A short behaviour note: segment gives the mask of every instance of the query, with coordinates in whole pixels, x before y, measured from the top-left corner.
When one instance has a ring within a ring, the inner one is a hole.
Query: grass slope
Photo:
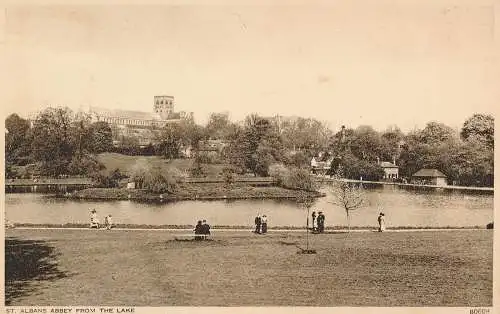
[[[476,306],[492,306],[492,259],[493,233],[489,230],[463,231],[428,231],[422,232],[330,234],[311,236],[312,247],[319,253],[312,255],[297,254],[297,246],[304,247],[305,235],[281,232],[261,236],[246,232],[215,232],[214,240],[201,242],[174,241],[176,232],[68,230],[6,230],[6,261],[12,261],[12,255],[19,251],[15,244],[24,241],[44,241],[45,251],[52,250],[58,268],[51,271],[63,274],[56,279],[33,279],[20,283],[14,278],[6,278],[7,289],[30,287],[6,300],[12,305],[115,305],[158,306],[177,305],[200,306]],[[45,260],[24,256],[16,267],[23,269],[23,260],[30,261],[30,270]]]
[[[110,172],[116,169],[121,169],[119,170],[128,174],[136,163],[145,163],[150,165],[153,167],[159,167],[162,169],[168,170],[169,168],[174,167],[183,172],[189,173],[189,170],[193,167],[194,159],[177,159],[167,160],[157,156],[129,156],[116,153],[102,153],[97,156],[97,159],[106,167],[106,171]],[[225,166],[225,164],[205,164],[204,167],[208,176],[217,176]]]

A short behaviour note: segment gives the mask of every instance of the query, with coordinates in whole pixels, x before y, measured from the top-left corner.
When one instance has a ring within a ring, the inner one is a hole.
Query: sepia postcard
[[[495,252],[494,149],[496,107],[500,99],[498,56],[498,4],[491,0],[305,1],[246,1],[79,2],[67,3],[29,1],[4,5],[0,19],[2,62],[3,156],[2,229],[4,258],[3,313],[167,313],[346,312],[494,314],[498,294]]]

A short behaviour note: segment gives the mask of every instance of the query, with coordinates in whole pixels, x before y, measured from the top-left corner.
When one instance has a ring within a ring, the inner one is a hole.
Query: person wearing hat
[[[255,218],[254,223],[255,221],[255,228],[254,233],[260,234],[261,232],[261,217],[259,213]]]
[[[210,224],[209,226],[206,220],[203,220],[202,229],[203,239],[207,239],[207,236],[210,235]]]
[[[317,216],[315,211],[313,211],[312,214],[312,231],[315,232],[317,231]]]
[[[91,213],[91,217],[90,228],[96,227],[98,230],[99,226],[99,222],[97,216],[97,211],[94,209],[92,209]]]
[[[378,217],[379,230],[377,231],[381,232],[385,231],[385,216],[383,212],[380,212],[380,213]]]
[[[199,220],[196,225],[194,230],[195,236],[195,240],[202,240],[202,236],[201,235],[203,232],[203,227],[202,222],[203,221]]]
[[[325,217],[322,211],[319,211],[318,215],[316,219],[317,219],[317,224],[318,232],[323,234],[324,230]]]
[[[111,228],[113,228],[112,220],[112,216],[110,213],[109,215],[105,217],[104,223],[107,230],[111,230]]]
[[[267,216],[265,215],[264,214],[261,218],[261,230],[262,234],[268,233],[267,232]]]

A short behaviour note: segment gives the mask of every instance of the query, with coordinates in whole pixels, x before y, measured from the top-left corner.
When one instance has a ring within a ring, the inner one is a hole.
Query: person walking
[[[265,215],[264,214],[261,218],[261,226],[262,232],[261,230],[262,234],[268,233],[267,232],[267,216]]]
[[[383,212],[380,212],[379,216],[378,217],[378,221],[379,227],[378,231],[381,232],[385,231],[385,216]]]
[[[313,233],[317,231],[317,216],[315,211],[313,211],[312,214],[312,229]]]
[[[262,220],[260,214],[255,217],[255,228],[254,232],[258,234],[260,234],[261,230],[261,224]]]

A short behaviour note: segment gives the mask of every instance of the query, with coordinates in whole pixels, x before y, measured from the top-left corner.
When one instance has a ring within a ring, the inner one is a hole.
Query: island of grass
[[[169,201],[193,200],[282,199],[315,198],[325,196],[325,194],[317,191],[317,186],[306,169],[290,168],[282,166],[270,167],[268,176],[262,177],[236,171],[234,165],[228,164],[204,164],[192,159],[162,159],[156,156],[144,157],[127,156],[109,153],[99,155],[99,160],[103,165],[105,170],[93,178],[94,187],[77,191],[65,197],[80,199],[101,200]],[[132,188],[127,188],[127,183],[132,183]]]
[[[124,200],[147,201],[169,201],[192,200],[224,200],[228,199],[232,200],[241,199],[295,199],[303,197],[322,197],[326,195],[317,191],[290,189],[272,185],[268,186],[255,186],[243,183],[237,183],[230,185],[226,185],[222,183],[181,183],[176,186],[174,191],[163,193],[154,192],[144,189],[110,188],[92,188],[76,191],[67,197],[80,199],[107,200]]]

